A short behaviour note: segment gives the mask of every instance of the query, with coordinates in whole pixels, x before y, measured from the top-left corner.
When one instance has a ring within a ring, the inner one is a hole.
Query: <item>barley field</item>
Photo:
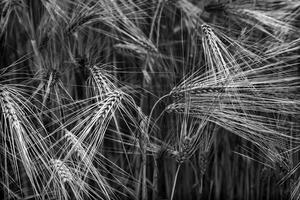
[[[241,200],[300,200],[300,0],[0,0],[0,195],[0,199],[9,200],[170,200]]]

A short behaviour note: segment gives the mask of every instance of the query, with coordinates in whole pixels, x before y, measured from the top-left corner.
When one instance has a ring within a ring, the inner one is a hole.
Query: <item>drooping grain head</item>
[[[18,118],[17,112],[15,109],[15,107],[14,102],[10,96],[10,93],[4,89],[2,89],[2,91],[0,94],[0,99],[3,103],[2,107],[3,111],[3,114],[7,117],[14,128],[18,131],[21,129],[21,124]]]

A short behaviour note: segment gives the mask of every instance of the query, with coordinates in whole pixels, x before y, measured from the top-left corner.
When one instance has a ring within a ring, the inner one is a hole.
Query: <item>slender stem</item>
[[[158,172],[157,163],[155,159],[156,159],[154,156],[154,164],[153,181],[154,186],[153,191],[153,195],[152,199],[155,199],[157,192],[158,188],[157,184],[158,180],[157,181],[158,177],[158,174],[157,176]],[[147,121],[146,132],[149,136],[149,131],[150,121],[152,120],[150,120],[153,114],[153,112],[155,108],[161,100],[165,99],[164,98],[169,96],[169,94],[165,95],[158,99],[154,105],[151,110]],[[146,160],[145,162],[142,163],[145,164],[146,164]]]
[[[150,120],[153,114],[155,108],[158,104],[158,103],[164,99],[165,98],[171,95],[169,94],[167,94],[163,96],[158,99],[154,105],[151,110],[148,118],[149,118],[148,122],[147,123],[147,129],[146,129],[148,134],[149,134],[149,130],[150,122],[152,120]]]
[[[137,173],[138,179],[138,181],[135,189],[136,195],[136,199],[140,199],[141,182],[142,176],[142,169],[139,165],[136,169],[136,171],[138,174]],[[138,164],[136,166],[139,164],[140,164],[140,159],[139,157],[137,162]]]
[[[129,166],[129,170],[132,175],[133,175],[132,168],[128,155],[128,154],[125,147],[123,140],[121,131],[120,130],[120,126],[117,118],[114,112],[113,116],[113,120],[115,124],[116,128],[117,134],[121,142],[121,144],[120,144],[124,152],[126,160]]]
[[[147,160],[146,154],[146,150],[143,150],[142,157],[142,167],[143,175],[142,175],[143,177],[142,184],[143,182],[142,187],[142,200],[147,200],[147,180],[146,182],[147,178],[146,175],[147,165],[146,158]]]
[[[157,157],[158,156],[154,155],[154,164],[153,179],[153,190],[152,199],[155,200],[157,199],[158,187],[158,168]]]
[[[172,190],[171,196],[170,200],[173,200],[174,195],[175,191],[176,184],[178,175],[181,165],[181,163],[178,164],[180,165],[178,165],[174,179]]]

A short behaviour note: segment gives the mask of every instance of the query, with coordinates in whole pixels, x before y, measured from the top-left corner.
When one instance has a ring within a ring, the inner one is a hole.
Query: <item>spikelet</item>
[[[117,107],[121,101],[123,97],[123,96],[122,92],[118,91],[113,92],[105,94],[106,98],[103,101],[98,104],[99,109],[96,114],[99,119],[104,120],[105,120],[109,113],[113,113],[114,111]]]
[[[29,159],[29,155],[26,146],[27,146],[25,141],[24,140],[24,136],[25,130],[19,118],[18,119],[18,115],[22,114],[15,109],[16,105],[14,105],[14,102],[10,96],[10,94],[8,91],[4,90],[2,90],[2,92],[0,94],[0,98],[3,102],[3,109],[5,116],[9,119],[9,123],[11,124],[13,129],[14,129],[18,139],[17,145],[18,144],[20,152],[21,152],[23,161],[27,164],[29,164],[30,160]]]
[[[118,22],[119,22],[121,26],[117,26],[114,22],[108,25],[110,26],[116,30],[124,35],[123,41],[127,41],[143,48],[149,52],[156,54],[159,52],[158,50],[151,40],[152,39],[147,38],[144,33],[133,21],[128,18],[115,1],[111,1],[112,5],[112,9],[117,13],[118,17]]]
[[[147,147],[149,146],[150,142],[148,134],[148,128],[149,118],[142,112],[140,107],[138,107],[139,114],[141,119],[140,122],[139,126],[140,130],[138,136],[140,149],[141,149],[143,153],[146,153]]]
[[[25,165],[27,165],[31,162],[29,156],[28,152],[26,146],[27,148],[26,142],[25,142],[23,137],[24,137],[25,130],[19,118],[18,117],[19,114],[22,114],[15,109],[16,105],[14,105],[14,102],[10,95],[10,94],[7,90],[3,89],[0,90],[2,90],[0,94],[0,99],[3,103],[2,107],[4,116],[8,118],[10,124],[14,130],[16,134],[17,138],[17,144],[20,152],[22,156],[22,159]],[[26,173],[29,173],[28,169]]]
[[[85,162],[87,161],[89,162],[91,161],[87,158],[87,154],[85,150],[80,143],[80,142],[72,132],[71,132],[66,129],[65,130],[65,136],[67,139],[67,141],[71,143],[78,157],[82,159],[84,163]]]
[[[17,116],[17,115],[13,101],[10,96],[10,93],[4,89],[3,88],[1,92],[0,90],[0,98],[3,102],[3,113],[7,115],[7,116],[14,128],[18,131],[21,129],[21,124]]]
[[[198,162],[200,169],[200,174],[203,175],[205,174],[208,167],[208,158],[209,152],[203,151],[205,152],[201,152],[199,153]]]
[[[175,101],[182,99],[185,95],[188,96],[192,95],[193,96],[203,95],[208,94],[210,95],[217,94],[224,92],[226,88],[224,87],[204,87],[206,86],[201,87],[197,87],[185,86],[186,87],[181,87],[175,88],[170,92],[171,96],[175,99]]]
[[[108,91],[109,91],[111,86],[107,84],[111,82],[110,81],[108,77],[108,74],[103,70],[103,66],[98,67],[100,66],[93,65],[95,66],[90,67],[90,71],[93,77],[93,78],[97,84],[99,84],[100,89],[101,89],[107,92]]]
[[[187,29],[190,30],[196,30],[198,26],[204,23],[200,17],[201,13],[203,12],[201,8],[197,7],[197,6],[192,4],[190,1],[186,0],[177,0],[175,4],[176,7],[184,13],[184,23]],[[175,33],[178,30],[174,30]],[[171,1],[173,0],[169,0]]]
[[[57,84],[61,77],[61,75],[59,71],[55,69],[51,70],[50,72],[48,72],[46,80],[51,80],[50,85],[50,87],[52,87]]]
[[[186,136],[186,138],[185,136],[180,144],[179,150],[180,148],[179,154],[177,160],[179,162],[183,162],[188,159],[189,159],[190,155],[191,156],[190,152],[193,146],[193,140],[190,138]]]
[[[213,75],[215,79],[215,81],[217,81],[216,79],[224,78],[228,80],[229,81],[231,81],[231,77],[238,73],[240,74],[241,78],[244,78],[242,72],[243,71],[236,62],[236,60],[227,49],[225,45],[219,38],[215,33],[215,31],[207,24],[202,24],[201,27],[203,32],[202,41],[205,57],[205,59],[208,65],[208,69],[207,71]]]
[[[114,45],[114,49],[115,48],[123,50],[121,52],[125,54],[130,56],[137,57],[142,60],[146,60],[144,59],[148,58],[148,65],[150,65],[149,67],[153,73],[153,71],[152,69],[155,62],[155,57],[158,56],[158,53],[153,51],[154,50],[150,51],[144,48],[143,46],[132,43],[125,42],[124,44],[119,43],[119,44]]]
[[[236,59],[232,56],[223,43],[217,36],[212,28],[206,24],[201,25],[203,33],[202,35],[203,45],[206,60],[208,68],[207,68],[205,73],[197,76],[197,72],[190,77],[188,77],[178,86],[171,90],[170,95],[177,101],[181,99],[185,96],[187,97],[194,96],[199,96],[207,94],[215,97],[211,99],[213,99],[223,95],[229,88],[233,92],[235,86],[234,81],[239,81],[243,80],[246,87],[251,87],[250,83],[247,80],[241,67],[236,63]]]
[[[120,16],[121,14],[122,18],[121,22],[123,26],[122,28],[116,27],[114,25],[114,28],[128,36],[131,39],[129,40],[124,38],[123,42],[127,40],[126,44],[133,44],[139,48],[143,48],[144,49],[148,52],[155,55],[159,52],[157,48],[150,39],[146,37],[142,30],[138,27],[129,19],[121,12],[120,11]]]
[[[114,45],[115,48],[125,49],[131,51],[129,52],[134,52],[139,55],[142,55],[144,57],[146,54],[147,56],[148,51],[145,49],[141,47],[134,44],[129,43],[121,44],[122,43]]]
[[[66,134],[65,135],[68,141],[72,146],[73,147],[76,154],[81,160],[84,167],[82,168],[83,167],[80,168],[81,172],[84,176],[79,179],[79,178],[80,177],[76,176],[78,181],[80,182],[83,187],[84,184],[84,180],[87,172],[95,180],[100,188],[101,192],[109,199],[109,195],[112,194],[112,191],[104,177],[101,174],[99,168],[97,168],[93,165],[92,161],[91,156],[87,151],[81,144],[81,143],[74,134],[66,129],[64,129]]]
[[[50,0],[48,1],[42,1],[43,4],[49,14],[51,18],[54,22],[58,22],[61,18],[66,24],[68,19],[66,13],[56,0]]]
[[[91,84],[93,86],[92,90],[92,94],[99,96],[99,100],[101,100],[104,98],[105,98],[106,93],[111,92],[113,92],[118,89],[114,82],[117,82],[117,80],[112,76],[104,69],[107,66],[99,66],[93,65],[95,66],[89,67],[91,76],[89,80],[92,81]]]
[[[84,27],[90,25],[101,20],[104,22],[107,20],[111,21],[112,17],[111,14],[107,10],[99,8],[99,4],[94,4],[93,6],[89,5],[83,6],[78,6],[74,11],[76,14],[72,16],[68,19],[67,26],[65,26],[65,33],[70,34],[74,34],[76,38],[77,32],[77,31],[81,30]]]
[[[246,110],[247,106],[245,105],[238,110],[237,108],[229,108],[226,106],[231,106],[230,102],[226,105],[216,106],[211,105],[211,102],[206,103],[202,102],[196,106],[190,105],[189,115],[202,120],[208,120],[236,134],[245,139],[253,142],[258,145],[263,149],[270,149],[270,145],[276,144],[276,148],[286,148],[286,145],[278,146],[281,142],[286,142],[288,138],[289,138],[287,134],[288,130],[289,122],[285,122],[285,126],[281,125],[276,127],[276,125],[280,119],[274,119],[270,117],[264,116],[255,115]],[[181,113],[185,113],[187,104],[183,103],[176,103],[168,106],[169,111],[173,111]],[[213,109],[207,109],[211,107]],[[207,118],[204,116],[210,116]],[[257,110],[261,107],[259,106]]]
[[[48,152],[49,148],[41,134],[39,131],[42,131],[44,127],[31,109],[32,104],[24,98],[24,89],[18,88],[13,85],[0,85],[0,104],[1,126],[0,130],[2,138],[6,138],[5,140],[1,139],[3,147],[3,161],[10,164],[3,166],[3,170],[12,175],[6,174],[11,181],[15,181],[16,184],[22,184],[22,180],[26,180],[26,187],[31,188],[33,193],[38,196],[41,193],[40,188],[41,184],[45,184],[44,179],[40,179],[41,171],[46,175],[49,171],[51,174],[51,170],[49,167],[49,156],[50,152]],[[37,131],[36,126],[37,126],[41,129]],[[10,183],[6,187],[10,188]],[[32,123],[33,119],[35,123]]]
[[[175,158],[175,160],[179,163],[183,163],[191,157],[191,151],[193,147],[193,141],[192,139],[188,137],[184,137],[179,143],[179,146],[177,150],[173,150],[169,149],[167,152],[171,153],[171,157]]]
[[[10,20],[10,16],[11,16],[13,10],[22,9],[24,9],[25,5],[22,2],[18,1],[1,1],[0,14],[0,36],[2,36],[2,35],[6,29],[8,24],[9,24]]]
[[[230,14],[236,17],[240,21],[245,24],[247,24],[252,27],[271,36],[280,40],[282,36],[287,37],[285,36],[292,34],[290,33],[297,30],[292,24],[293,21],[295,21],[295,16],[290,13],[297,5],[297,3],[290,1],[273,1],[261,4],[257,4],[254,8],[252,4],[248,5],[247,4],[243,5],[229,4],[224,7],[226,13]]]
[[[268,65],[244,71],[243,75],[248,78],[242,79],[236,79],[237,74],[232,76],[233,82],[227,84],[225,90],[220,97],[211,92],[201,94],[198,92],[193,93],[186,88],[188,96],[175,103],[169,105],[166,109],[168,112],[173,111],[184,114],[187,112],[193,117],[203,120],[207,120],[220,126],[258,145],[262,150],[266,149],[278,150],[287,148],[287,140],[294,138],[289,136],[292,126],[295,133],[299,130],[299,125],[294,121],[293,116],[298,116],[299,106],[299,102],[297,99],[297,95],[293,95],[294,91],[299,87],[299,78],[295,76],[296,70],[293,66],[278,65]],[[209,85],[208,82],[214,82],[204,78],[195,79],[199,85]],[[298,143],[297,138],[294,142]],[[188,81],[186,85],[192,82]],[[269,155],[268,158],[273,159]]]
[[[107,93],[100,98],[104,99],[99,101],[100,97],[96,96],[97,101],[88,106],[83,110],[79,111],[78,115],[83,119],[77,126],[72,129],[72,133],[73,132],[77,134],[81,141],[82,141],[87,145],[86,150],[89,154],[90,160],[95,153],[96,149],[101,145],[107,128],[110,121],[122,102],[123,97],[124,95],[122,91],[116,90],[117,91]],[[69,122],[72,123],[73,121]]]
[[[70,182],[70,183],[74,181],[74,179],[73,175],[68,167],[66,166],[64,162],[58,159],[51,159],[50,162],[58,176],[64,183],[69,182]]]
[[[153,55],[157,55],[159,52],[158,50],[152,42],[147,40],[138,40],[137,46],[141,48],[144,48],[145,50]]]
[[[170,113],[172,112],[183,113],[185,112],[185,108],[181,106],[179,105],[181,104],[175,103],[171,103],[173,104],[169,104],[166,108],[166,110],[165,108],[166,112]]]

